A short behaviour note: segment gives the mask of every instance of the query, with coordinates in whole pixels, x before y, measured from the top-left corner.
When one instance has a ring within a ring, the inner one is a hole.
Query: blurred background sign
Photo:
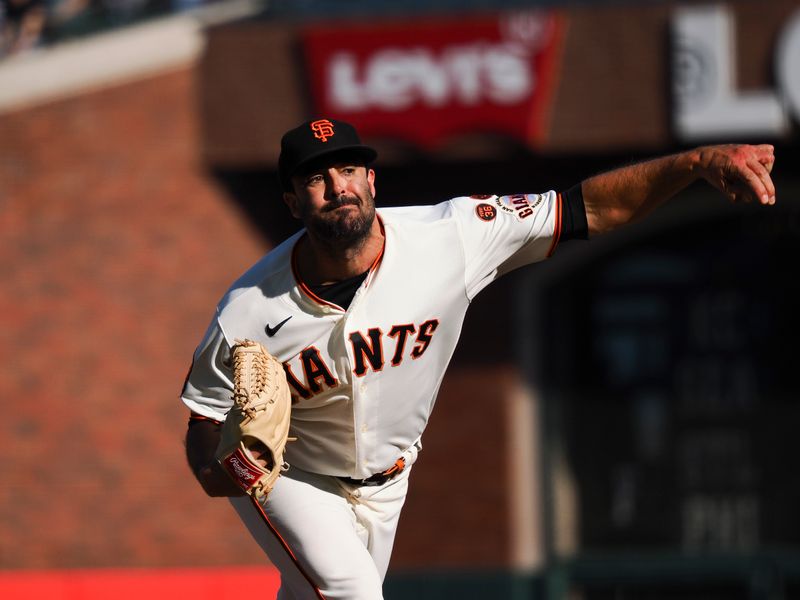
[[[765,89],[741,91],[737,84],[738,39],[734,13],[728,6],[717,4],[677,9],[672,18],[673,37],[672,60],[673,91],[675,98],[675,124],[678,133],[683,140],[710,139],[733,136],[782,136],[788,132],[790,112],[800,116],[800,45],[800,10],[791,18],[781,32],[773,62],[777,67],[781,90]],[[746,42],[742,51],[747,52]]]
[[[301,31],[312,91],[313,109],[317,115],[331,114],[355,124],[363,135],[407,140],[423,148],[434,148],[452,136],[480,133],[509,136],[523,143],[534,143],[541,131],[543,113],[553,92],[562,25],[555,12],[505,12],[481,17],[445,18],[391,22],[341,24],[333,29],[323,23]]]

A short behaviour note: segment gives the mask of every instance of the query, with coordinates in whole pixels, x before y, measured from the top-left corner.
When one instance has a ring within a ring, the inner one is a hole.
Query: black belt
[[[387,482],[403,471],[405,467],[405,459],[401,456],[395,463],[394,465],[385,471],[375,474],[365,479],[355,479],[347,477],[339,476],[337,478],[342,481],[351,485],[362,486],[380,486]]]

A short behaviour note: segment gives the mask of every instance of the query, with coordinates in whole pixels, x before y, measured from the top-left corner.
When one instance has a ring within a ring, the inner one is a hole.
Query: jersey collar
[[[316,295],[302,279],[297,268],[297,250],[300,242],[307,234],[304,232],[296,241],[292,249],[291,260],[291,267],[293,275],[298,287],[304,295],[317,304],[334,308],[340,311],[345,312],[344,308],[334,303],[325,300]],[[380,264],[384,255],[386,243],[386,234],[383,221],[376,211],[376,217],[378,220],[381,232],[383,235],[383,243],[379,252],[369,269],[364,285],[369,285],[375,272]]]

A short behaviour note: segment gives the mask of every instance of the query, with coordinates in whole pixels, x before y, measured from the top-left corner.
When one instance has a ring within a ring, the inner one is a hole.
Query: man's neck
[[[297,257],[297,265],[303,280],[310,284],[321,284],[339,281],[361,274],[369,269],[382,251],[384,243],[384,234],[376,217],[367,236],[354,245],[343,247],[314,236],[309,232],[301,239]]]

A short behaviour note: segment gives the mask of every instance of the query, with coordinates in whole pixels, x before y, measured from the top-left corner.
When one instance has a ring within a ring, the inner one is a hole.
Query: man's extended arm
[[[595,176],[583,181],[581,186],[586,212],[590,236],[606,232],[626,223],[639,219],[698,179],[704,179],[720,191],[732,202],[756,202],[772,205],[775,201],[775,189],[770,174],[775,159],[772,145],[732,145],[705,146],[704,147],[624,167]]]

